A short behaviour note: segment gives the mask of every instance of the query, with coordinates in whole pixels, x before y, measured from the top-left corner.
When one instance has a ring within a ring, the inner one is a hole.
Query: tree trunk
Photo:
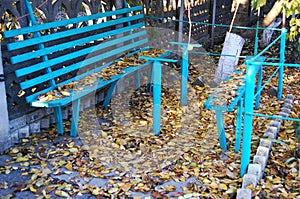
[[[279,0],[281,1],[276,1],[273,7],[272,8],[265,17],[262,22],[262,25],[265,27],[269,26],[275,19],[280,13],[281,12],[284,0]]]

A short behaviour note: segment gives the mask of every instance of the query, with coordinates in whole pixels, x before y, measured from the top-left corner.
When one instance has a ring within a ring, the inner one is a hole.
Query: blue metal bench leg
[[[257,90],[258,92],[261,88],[262,84],[262,79],[263,75],[262,74],[263,70],[263,66],[258,66],[260,67],[258,73],[258,77]],[[260,102],[261,92],[259,92],[256,97],[255,109],[258,110],[259,108]]]
[[[221,149],[226,150],[227,150],[226,141],[225,131],[224,128],[223,115],[221,110],[216,110],[215,113],[216,111],[216,116],[218,132],[218,135]]]
[[[160,125],[161,99],[161,78],[162,74],[161,64],[159,61],[155,61],[153,65],[153,71],[152,69],[153,75],[152,74],[153,80],[153,121],[153,130],[155,135],[159,135],[160,133]]]
[[[109,104],[114,90],[116,86],[118,81],[114,81],[116,82],[112,82],[108,91],[107,92],[105,99],[103,103],[103,107],[106,108],[107,108],[108,104]]]
[[[63,122],[62,115],[62,108],[60,107],[54,107],[54,114],[56,125],[57,131],[59,134],[63,134],[64,132]]]
[[[241,99],[238,103],[237,113],[236,124],[236,136],[235,149],[235,153],[238,153],[240,149],[241,132],[242,126],[241,128],[242,122],[242,113],[243,99]]]
[[[80,107],[80,99],[73,101],[72,106],[72,118],[71,129],[70,136],[74,137],[77,136],[78,124],[79,117]]]
[[[188,51],[187,46],[185,46],[182,54],[181,67],[181,95],[180,102],[181,106],[186,106],[187,104],[187,98],[188,80]]]

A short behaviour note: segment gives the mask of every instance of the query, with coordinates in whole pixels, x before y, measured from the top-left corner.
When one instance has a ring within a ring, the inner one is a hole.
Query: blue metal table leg
[[[161,78],[162,74],[161,63],[158,61],[154,61],[153,68],[152,73],[153,71],[153,76],[152,74],[153,80],[153,130],[155,135],[159,135],[160,133],[160,125],[161,99]]]
[[[236,136],[235,149],[235,153],[238,153],[240,149],[241,132],[242,126],[241,127],[242,123],[242,115],[243,117],[242,113],[243,101],[244,100],[242,97],[238,103],[237,113],[236,124]]]
[[[187,104],[187,99],[188,75],[188,47],[186,46],[184,46],[183,53],[182,52],[181,69],[181,95],[180,102],[181,106],[186,106]]]
[[[242,146],[241,166],[240,171],[240,175],[242,176],[246,173],[250,160],[251,145],[252,127],[253,120],[252,116],[253,112],[254,90],[255,85],[256,67],[255,65],[247,64],[246,77],[246,82],[245,89],[246,87],[245,96],[245,106],[244,111],[245,109],[244,120],[244,128]]]
[[[200,44],[196,44],[177,42],[169,42],[170,44],[179,45],[183,47],[182,55],[181,68],[181,98],[180,102],[181,106],[186,106],[187,104],[187,95],[188,71],[188,53],[189,47],[193,47],[191,48],[198,47],[202,47],[202,45]]]
[[[226,141],[225,130],[224,128],[223,115],[221,110],[217,110],[215,111],[216,113],[216,118],[217,122],[218,134],[220,145],[220,146],[223,150],[227,150]]]

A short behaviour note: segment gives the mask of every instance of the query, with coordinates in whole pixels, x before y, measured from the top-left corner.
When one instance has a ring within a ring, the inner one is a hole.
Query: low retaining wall
[[[282,119],[276,119],[271,121],[266,130],[266,131],[260,141],[256,154],[253,159],[253,163],[249,164],[247,172],[243,177],[242,188],[238,189],[237,194],[237,199],[252,199],[252,191],[246,188],[252,184],[254,188],[257,186],[258,181],[263,178],[264,170],[266,166],[271,148],[273,144],[272,139],[276,139],[278,134],[280,130],[280,127],[283,121]],[[284,117],[288,117],[293,107],[293,100],[296,98],[292,95],[287,95],[282,108],[278,115]]]

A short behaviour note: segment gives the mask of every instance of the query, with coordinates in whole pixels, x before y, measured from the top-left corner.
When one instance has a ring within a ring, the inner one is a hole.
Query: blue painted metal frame
[[[287,31],[284,27],[281,30],[281,35],[270,43],[267,47],[255,56],[250,60],[246,61],[247,68],[246,79],[246,92],[245,96],[244,121],[243,145],[242,150],[241,162],[240,175],[243,176],[246,172],[248,166],[250,162],[251,146],[251,139],[253,120],[253,116],[263,117],[267,118],[287,120],[296,121],[300,121],[299,119],[270,115],[254,113],[253,110],[253,103],[254,97],[258,97],[261,91],[270,81],[278,72],[278,89],[277,98],[280,99],[282,98],[284,67],[299,67],[300,69],[300,64],[293,64],[285,63],[285,54],[284,56],[285,49],[286,35]],[[272,66],[278,67],[264,84],[261,88],[258,89],[258,93],[254,94],[255,80],[254,71],[257,67],[257,65]],[[280,54],[279,63],[270,63],[257,59],[261,56],[272,46],[278,41],[280,41]],[[256,103],[255,108],[258,108],[258,105]]]
[[[153,61],[154,63],[152,67],[152,71],[153,85],[153,130],[155,135],[159,135],[160,133],[160,124],[161,106],[161,89],[162,67],[161,62],[173,62],[173,63],[177,62],[177,60],[164,58],[156,57],[156,58],[144,56],[139,56],[140,59],[144,59],[148,61]]]
[[[169,42],[170,44],[182,46],[183,50],[182,49],[181,64],[181,95],[180,102],[181,106],[185,106],[187,105],[187,101],[188,83],[188,66],[189,52],[189,47],[202,47],[202,45],[200,44],[191,44],[179,42]]]
[[[132,51],[126,56],[131,56],[143,50],[149,50],[149,47],[140,48],[149,42],[147,38],[138,38],[146,36],[146,31],[141,28],[146,24],[142,22],[131,24],[131,21],[136,21],[142,19],[145,15],[139,14],[129,16],[128,12],[132,12],[142,10],[142,6],[138,6],[130,8],[128,7],[118,10],[71,19],[37,25],[30,2],[26,0],[25,6],[29,15],[29,22],[34,26],[3,32],[6,38],[13,37],[22,34],[26,34],[34,32],[34,38],[14,42],[7,45],[9,50],[13,51],[19,49],[37,45],[39,49],[11,57],[11,63],[16,64],[25,61],[41,57],[43,58],[42,62],[34,64],[16,71],[16,76],[20,77],[46,69],[46,73],[28,80],[20,83],[21,89],[27,89],[45,82],[50,81],[50,86],[42,90],[27,96],[26,99],[32,106],[54,108],[54,114],[58,133],[62,134],[64,131],[62,115],[62,106],[72,102],[72,119],[70,136],[77,136],[80,107],[80,101],[82,97],[105,86],[110,85],[104,101],[103,106],[107,107],[111,99],[114,90],[119,79],[130,73],[135,73],[137,77],[136,88],[140,89],[140,69],[151,64],[153,68],[152,74],[154,85],[153,128],[155,135],[159,135],[160,129],[160,113],[161,81],[161,62],[177,62],[177,60],[166,59],[162,57],[168,56],[171,52],[167,52],[156,58],[147,58],[147,62],[140,65],[123,69],[124,73],[114,76],[109,80],[105,80],[99,79],[92,85],[85,86],[83,91],[69,90],[71,96],[47,102],[39,101],[38,96],[56,88],[57,86],[61,86],[83,78],[93,73],[97,73],[106,67],[110,66],[114,60],[106,64],[97,66],[95,69],[91,69],[65,81],[56,84],[54,79],[68,73],[100,62],[107,58],[117,55]],[[105,16],[109,16],[127,13],[126,17],[123,17],[103,23],[95,24],[77,29],[66,30],[63,32],[57,32],[50,35],[41,35],[40,31],[85,21]],[[56,45],[44,47],[44,43],[88,32],[113,26],[126,23],[128,26],[110,30],[97,34],[60,43]],[[99,45],[84,48],[74,52],[70,52],[61,56],[49,60],[47,56],[52,53],[91,42],[103,39],[105,40]],[[52,71],[51,67],[55,65],[63,64],[75,57],[85,56],[96,51],[100,53],[86,59]],[[125,42],[123,45],[108,52],[102,52],[105,48]],[[126,34],[113,40],[105,41],[106,37],[110,37],[122,33]]]
[[[240,141],[243,122],[243,107],[245,96],[246,89],[245,86],[239,86],[237,91],[238,95],[235,98],[230,104],[226,106],[212,105],[210,103],[215,100],[214,97],[215,93],[212,94],[204,104],[205,107],[210,110],[214,110],[216,114],[216,119],[218,131],[220,146],[223,150],[227,150],[226,142],[226,138],[224,126],[223,116],[223,112],[230,112],[234,111],[236,106],[237,106],[236,126],[235,133],[236,138],[235,149],[236,154],[240,149]],[[262,78],[263,68],[262,64],[256,64],[254,72],[254,85],[255,83],[255,78],[256,74],[258,77],[257,86],[257,90],[258,90],[255,96],[254,97],[256,101],[256,107],[259,107],[260,102],[260,98],[262,86]],[[265,57],[257,57],[257,59],[261,62],[265,61]],[[252,56],[247,56],[246,61],[255,58]],[[234,71],[234,73],[239,73],[242,71]],[[225,80],[227,81],[231,78],[230,77]]]
[[[252,129],[252,125],[253,121],[252,120],[252,116],[245,114],[244,117],[244,127],[243,140],[242,147],[241,168],[241,172],[243,171],[242,175],[244,174],[246,170],[245,170],[248,165],[250,161],[251,143]],[[256,66],[252,64],[246,62],[247,69],[246,74],[246,83],[245,88],[246,86],[245,99],[245,106],[244,111],[246,112],[253,113],[254,92],[255,86],[255,74]]]

